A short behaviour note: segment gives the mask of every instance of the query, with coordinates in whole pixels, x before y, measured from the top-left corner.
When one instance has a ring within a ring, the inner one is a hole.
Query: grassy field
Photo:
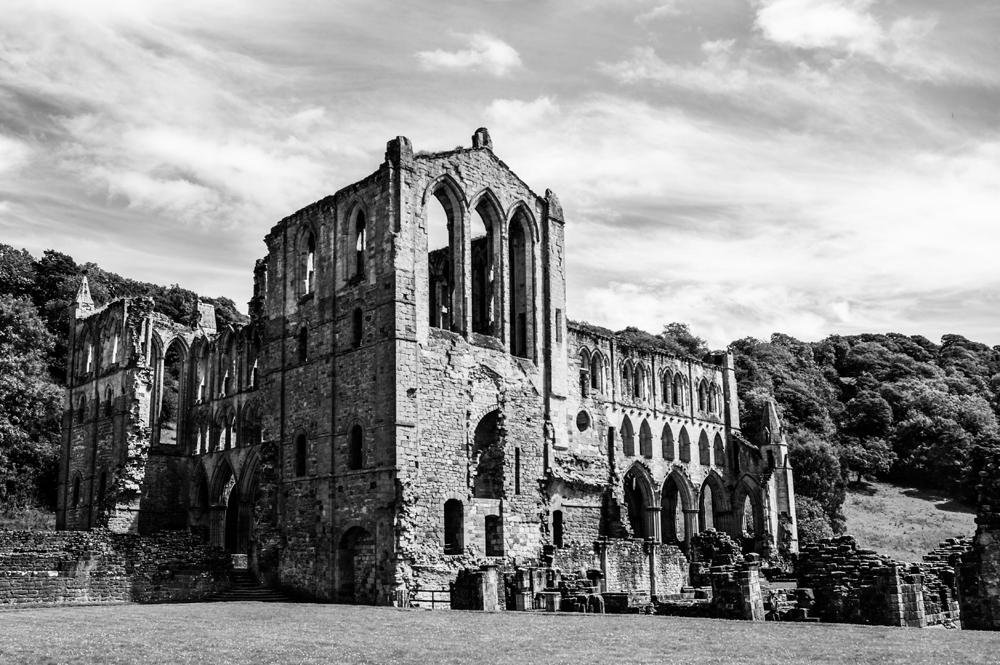
[[[802,663],[957,664],[998,663],[1000,642],[994,634],[937,629],[923,630],[837,625],[758,623],[629,615],[598,615],[503,613],[494,614],[301,604],[222,603],[218,604],[130,605],[0,611],[0,662],[7,663],[324,663],[537,664],[638,663],[746,664]]]
[[[938,543],[946,538],[962,535],[972,536],[975,530],[975,508],[956,501],[941,493],[881,483],[866,483],[862,486],[850,488],[843,508],[847,521],[846,533],[854,535],[861,546],[903,561],[920,561],[923,554],[937,547]]]

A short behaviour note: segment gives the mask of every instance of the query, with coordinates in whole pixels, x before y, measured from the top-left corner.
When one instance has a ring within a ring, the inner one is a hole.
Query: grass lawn
[[[850,487],[843,509],[847,522],[846,533],[854,535],[861,547],[869,548],[902,561],[916,561],[946,538],[963,535],[972,536],[975,531],[975,508],[957,501],[943,493],[882,483],[864,483],[861,487]]]
[[[553,664],[686,663],[700,664],[793,663],[966,664],[1000,662],[1000,641],[995,634],[941,629],[924,630],[837,625],[758,623],[629,615],[583,615],[504,612],[495,614],[307,604],[270,604],[240,603],[67,607],[0,611],[0,662],[7,663],[341,663]]]

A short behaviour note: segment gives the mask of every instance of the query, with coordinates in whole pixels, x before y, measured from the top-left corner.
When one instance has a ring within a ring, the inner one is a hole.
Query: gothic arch
[[[731,527],[731,536],[741,544],[745,553],[755,551],[760,541],[765,534],[763,505],[760,486],[756,479],[745,473],[738,482],[734,493],[733,516]]]
[[[729,499],[729,495],[722,478],[714,468],[706,477],[702,485],[699,495],[699,516],[700,530],[704,530],[710,526],[723,533],[729,533],[731,529],[730,519],[731,515],[731,505]]]
[[[687,543],[692,535],[693,526],[688,518],[689,513],[695,508],[695,490],[689,479],[676,468],[665,478],[661,491],[661,530],[663,543]]]
[[[655,537],[655,526],[649,522],[647,509],[658,505],[653,488],[653,479],[648,469],[641,463],[635,462],[623,476],[623,496],[629,523],[634,537],[646,539]]]
[[[532,245],[539,241],[540,236],[535,216],[528,205],[523,200],[518,200],[513,203],[508,210],[506,216],[508,231],[516,216],[521,215],[524,221],[527,226],[531,236],[530,240]]]
[[[209,488],[209,500],[211,506],[225,506],[233,490],[239,491],[236,482],[236,475],[230,462],[224,457],[220,458],[213,475]]]

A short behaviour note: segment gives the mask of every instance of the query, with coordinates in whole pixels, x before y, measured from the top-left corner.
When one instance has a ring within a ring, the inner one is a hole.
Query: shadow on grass
[[[864,480],[848,483],[848,488],[851,492],[868,496],[873,496],[877,494],[877,487],[871,483]]]
[[[942,511],[971,514],[976,514],[976,509],[972,506],[938,490],[925,489],[921,488],[911,488],[901,492],[905,496],[933,502],[935,508]]]

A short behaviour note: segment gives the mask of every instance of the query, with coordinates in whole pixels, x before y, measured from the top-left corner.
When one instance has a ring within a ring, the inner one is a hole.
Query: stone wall
[[[962,555],[959,570],[958,589],[964,627],[977,630],[1000,630],[1000,471],[998,461],[994,460],[981,471],[978,498],[977,528],[970,551]]]
[[[921,627],[958,621],[960,612],[955,600],[953,568],[938,559],[950,544],[945,543],[932,553],[924,564],[904,564],[878,554],[873,550],[858,549],[853,536],[842,536],[803,547],[798,562],[798,587],[813,589],[815,600],[814,612],[824,621],[829,622]],[[959,540],[953,539],[951,546],[955,546]]]
[[[102,531],[43,533],[2,530],[0,534],[0,605],[108,603],[129,602],[149,603],[199,601],[228,588],[230,584],[229,573],[232,567],[229,555],[215,548],[206,546],[186,532],[164,532],[152,537]]]

